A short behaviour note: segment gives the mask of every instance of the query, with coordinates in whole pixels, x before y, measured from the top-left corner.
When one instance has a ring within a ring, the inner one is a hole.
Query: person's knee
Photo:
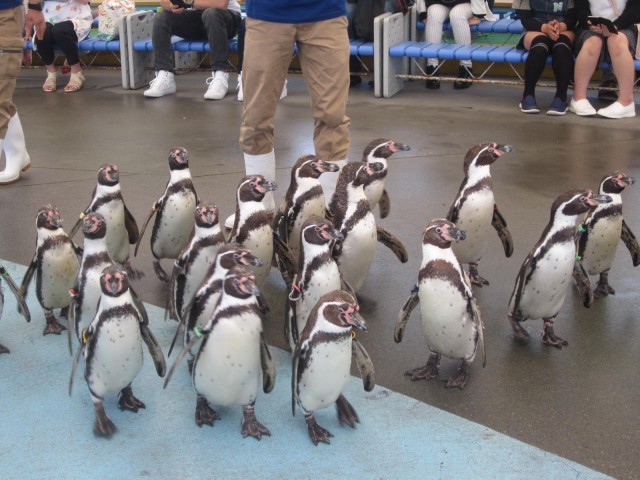
[[[619,56],[625,53],[629,53],[630,56],[629,45],[626,36],[620,34],[619,35],[612,36],[607,39],[607,48],[611,56]]]
[[[554,56],[573,56],[572,47],[572,42],[570,38],[565,35],[560,35],[558,40],[555,43],[552,48],[552,52]]]
[[[160,31],[172,28],[171,27],[174,14],[170,12],[162,10],[155,15],[153,21],[153,32]]]
[[[531,42],[529,53],[535,55],[546,55],[551,52],[553,46],[553,42],[548,36],[544,35],[537,35]]]
[[[223,15],[224,11],[220,9],[214,8],[208,8],[203,11],[202,17],[202,21],[205,27],[210,26],[218,26],[224,23]]]
[[[594,36],[587,39],[580,50],[580,54],[583,54],[591,56],[599,56],[602,50],[603,45],[602,38]]]

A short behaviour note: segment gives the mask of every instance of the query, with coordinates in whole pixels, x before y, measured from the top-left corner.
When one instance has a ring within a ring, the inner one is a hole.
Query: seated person
[[[426,41],[432,43],[441,43],[443,35],[443,24],[448,19],[451,25],[455,42],[459,44],[471,45],[471,33],[469,25],[477,23],[483,18],[491,19],[493,17],[485,2],[473,2],[473,8],[471,0],[418,0],[417,5],[418,18],[426,24],[425,33]],[[472,68],[472,62],[468,60],[460,60],[458,79],[473,79]],[[437,58],[429,58],[427,62],[427,75],[434,75],[439,62]],[[471,82],[461,81],[454,81],[454,89],[465,89],[471,87]],[[440,82],[436,80],[427,80],[426,87],[430,89],[440,89]]]
[[[210,100],[222,99],[228,92],[229,71],[233,69],[228,61],[228,41],[238,33],[241,20],[241,10],[238,0],[174,0],[159,0],[163,10],[155,15],[153,24],[152,39],[156,77],[150,84],[150,88],[143,93],[147,97],[161,97],[176,91],[174,76],[174,53],[171,42],[172,34],[188,40],[209,40],[212,75],[207,81],[208,86],[204,98]]]
[[[636,116],[633,89],[635,78],[635,71],[633,58],[637,42],[637,32],[633,25],[640,22],[640,0],[576,0],[576,13],[579,24],[579,29],[576,43],[577,55],[575,67],[573,97],[570,103],[570,110],[580,116],[598,115],[613,119],[632,117]],[[618,99],[609,106],[596,111],[587,99],[586,92],[591,78],[598,64],[604,62],[611,63],[619,88]],[[618,33],[610,32],[606,27],[599,25],[592,25],[588,18],[590,16],[602,17],[612,21]]]
[[[83,75],[80,63],[77,42],[85,38],[90,34],[93,18],[89,4],[89,0],[48,0],[44,2],[43,11],[46,23],[46,28],[42,40],[35,39],[35,47],[47,69],[47,77],[42,87],[44,92],[54,92],[57,88],[56,80],[57,74],[57,69],[54,63],[55,57],[54,47],[60,48],[65,56],[69,68],[71,72],[70,79],[63,91],[68,92],[75,92],[81,89],[85,79]]]
[[[526,31],[518,44],[518,48],[525,48],[529,53],[525,63],[524,78],[524,90],[520,106],[521,111],[525,113],[539,113],[535,95],[535,87],[545,68],[548,54],[552,59],[552,67],[556,80],[556,93],[546,114],[553,115],[563,115],[568,111],[567,93],[573,70],[573,45],[575,38],[574,28],[576,21],[573,0],[566,0],[562,2],[555,2],[551,0],[514,0],[513,4],[517,18],[521,20],[522,24]]]

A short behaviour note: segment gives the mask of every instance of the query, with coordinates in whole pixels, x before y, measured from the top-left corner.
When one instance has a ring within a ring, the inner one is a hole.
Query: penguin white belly
[[[298,396],[300,404],[305,411],[310,412],[332,405],[345,388],[350,378],[351,359],[352,353],[351,336],[334,341],[323,342],[313,345],[309,361],[301,375],[298,385]]]
[[[365,195],[369,203],[371,211],[377,205],[383,193],[384,189],[384,180],[376,180],[364,188]]]
[[[273,253],[273,231],[271,225],[264,225],[261,227],[251,232],[245,241],[242,246],[250,249],[251,253],[262,261],[263,265],[259,267],[250,267],[256,276],[256,284],[261,287],[270,272]]]
[[[355,224],[351,230],[342,232],[345,236],[342,247],[342,251],[338,261],[339,268],[346,282],[356,291],[360,289],[365,280],[368,273],[374,257],[377,243],[377,238],[376,223],[373,214],[369,213],[362,219]]]
[[[75,252],[70,243],[65,243],[59,247],[46,250],[41,260],[41,270],[37,271],[41,277],[38,283],[41,289],[38,293],[38,297],[43,307],[50,309],[67,307],[72,302],[68,290],[74,287],[75,281],[80,264]]]
[[[183,309],[188,305],[205,279],[209,270],[215,259],[216,248],[214,252],[212,248],[204,254],[197,255],[191,263],[186,273],[185,283],[182,298]]]
[[[260,335],[262,328],[260,318],[252,314],[236,318],[223,320],[216,324],[198,355],[193,367],[193,380],[196,391],[207,398],[212,404],[220,406],[235,405],[248,405],[255,401],[259,389],[261,373],[260,348]]]
[[[105,218],[107,227],[106,240],[108,252],[115,261],[121,263],[127,261],[129,257],[129,240],[124,218],[125,218],[124,205],[121,201],[113,201],[98,208],[95,212],[100,214]]]
[[[178,258],[181,252],[188,243],[194,226],[193,213],[196,206],[196,199],[192,192],[188,191],[184,191],[167,197],[162,208],[160,218],[156,219],[159,224],[156,232],[156,236],[152,244],[152,248],[153,252],[157,258],[169,258],[173,259]]]
[[[451,358],[471,361],[474,357],[476,349],[477,328],[471,316],[467,310],[467,301],[450,281],[430,278],[420,283],[419,288],[419,293],[422,323],[428,347],[432,352],[436,352]]]
[[[105,263],[90,269],[85,273],[85,281],[82,287],[82,302],[80,306],[80,316],[76,316],[76,321],[77,327],[76,332],[80,333],[90,325],[96,315],[98,302],[101,296],[100,278],[102,270],[110,264]]]
[[[603,219],[595,223],[589,235],[585,250],[583,253],[583,265],[590,275],[598,274],[611,268],[620,239],[622,228],[622,217],[617,216],[612,218]]]
[[[143,368],[143,356],[142,341],[137,317],[128,315],[111,318],[102,323],[94,333],[96,339],[92,357],[87,365],[85,375],[91,390],[98,398],[103,398],[106,394],[118,392],[131,383]]]
[[[330,262],[317,269],[311,277],[309,282],[305,287],[304,297],[300,303],[296,317],[298,332],[302,332],[306,324],[309,313],[324,294],[341,289],[341,285],[340,274],[336,263]]]
[[[455,223],[457,228],[464,230],[466,234],[465,240],[458,242],[452,243],[452,249],[461,263],[478,262],[482,256],[485,250],[488,237],[491,227],[494,205],[494,196],[491,190],[483,190],[479,192],[471,194],[465,201],[460,209],[457,220]]]
[[[537,262],[535,270],[524,288],[519,306],[519,309],[526,318],[535,319],[549,318],[555,316],[562,307],[568,287],[571,283],[573,267],[575,260],[575,248],[573,242],[566,242],[552,246],[548,252]]]
[[[319,196],[304,203],[294,222],[294,224],[288,238],[288,245],[292,252],[296,261],[299,257],[300,249],[300,236],[303,223],[309,218],[313,216],[325,217],[325,206],[324,201]]]

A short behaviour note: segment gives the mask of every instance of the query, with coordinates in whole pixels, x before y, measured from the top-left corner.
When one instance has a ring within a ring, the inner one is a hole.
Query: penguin
[[[258,267],[262,265],[262,261],[251,253],[249,249],[233,244],[226,244],[219,249],[212,265],[206,274],[204,280],[196,290],[191,300],[184,308],[183,316],[176,335],[179,333],[181,326],[184,326],[184,345],[188,345],[196,328],[203,328],[213,315],[222,291],[222,283],[229,270],[235,266]]]
[[[205,279],[209,270],[213,264],[218,251],[225,243],[225,237],[219,224],[218,206],[202,203],[195,209],[194,215],[195,219],[195,227],[194,234],[189,243],[183,250],[175,262],[170,283],[170,316],[174,319],[181,321],[185,306],[189,304],[195,292]]]
[[[364,192],[364,184],[375,173],[381,171],[384,166],[380,163],[348,163],[341,169],[337,180],[335,192],[331,200],[328,215],[337,230],[343,235],[344,239],[336,243],[332,251],[348,289],[354,292],[359,291],[368,273],[375,254],[376,245],[379,240],[392,250],[403,263],[407,261],[407,255],[406,250],[400,241],[389,232],[381,227],[376,225],[376,221]]]
[[[163,195],[155,202],[148,217],[143,225],[141,233],[136,244],[134,255],[136,255],[143,235],[149,220],[156,214],[151,237],[151,251],[154,257],[153,264],[154,271],[161,281],[168,282],[169,278],[159,262],[162,258],[176,259],[188,243],[194,229],[193,212],[199,202],[190,173],[187,150],[182,147],[176,147],[171,150],[168,157],[170,176]]]
[[[303,330],[309,313],[322,295],[343,288],[342,280],[337,263],[333,257],[331,251],[334,242],[342,240],[343,236],[333,226],[329,220],[316,216],[312,216],[303,223],[300,235],[301,250],[299,255],[298,270],[286,301],[285,316],[285,336],[293,352],[300,334]]]
[[[274,219],[274,230],[282,241],[289,247],[294,259],[298,259],[300,252],[300,233],[303,223],[312,216],[325,217],[325,198],[319,178],[324,172],[339,172],[339,166],[334,163],[325,161],[315,155],[306,155],[299,158],[294,165],[291,172],[291,181],[283,202]]]
[[[74,361],[70,381],[69,392],[71,396],[75,373],[80,355],[84,357],[85,365],[84,375],[95,408],[95,419],[93,430],[96,436],[111,437],[116,428],[104,409],[103,402],[106,395],[119,392],[119,408],[137,413],[140,408],[146,408],[144,403],[135,397],[132,390],[132,383],[143,367],[143,355],[142,340],[147,346],[151,354],[158,376],[164,377],[166,370],[164,355],[149,327],[149,321],[146,313],[133,298],[130,292],[128,274],[118,266],[113,265],[104,269],[100,278],[101,295],[96,316],[86,330],[82,332],[83,346],[78,352]]]
[[[28,323],[31,319],[31,318],[29,309],[24,299],[20,293],[19,288],[2,264],[0,264],[0,318],[1,320],[4,307],[4,294],[2,285],[3,281],[8,285],[15,298],[18,305],[18,310]],[[9,349],[0,344],[0,354],[6,353],[6,354],[10,353]]]
[[[575,189],[561,194],[552,204],[550,218],[540,238],[525,259],[518,273],[508,306],[508,317],[516,340],[527,341],[530,336],[521,323],[528,319],[543,319],[543,344],[560,348],[569,344],[554,333],[553,322],[563,304],[568,284],[573,271],[576,253],[575,238],[576,224],[578,217],[600,204],[613,202],[609,195],[594,195],[591,190]],[[590,300],[583,298],[585,305]]]
[[[634,267],[640,265],[640,248],[633,233],[623,219],[621,194],[625,187],[633,184],[634,179],[624,173],[617,172],[603,177],[599,187],[599,194],[612,197],[612,202],[598,205],[595,209],[590,210],[587,216],[580,226],[577,236],[577,255],[588,275],[599,275],[599,280],[593,294],[596,298],[615,294],[615,290],[608,284],[608,274],[613,262],[619,241],[621,238],[631,254]]]
[[[413,309],[420,303],[422,325],[430,353],[426,366],[404,372],[414,381],[422,379],[427,381],[437,377],[442,356],[463,361],[456,374],[449,378],[445,384],[446,388],[464,388],[468,379],[470,368],[479,346],[482,348],[483,368],[486,363],[484,348],[484,329],[480,309],[474,296],[468,276],[453,251],[451,244],[455,241],[465,240],[465,232],[446,219],[434,219],[427,224],[423,233],[422,248],[423,256],[417,284],[398,315],[394,335],[395,342],[400,343],[403,337],[405,327]]]
[[[264,283],[270,271],[274,249],[274,233],[267,213],[262,203],[265,192],[277,190],[277,184],[268,180],[262,175],[249,175],[242,178],[237,188],[236,205],[236,212],[233,226],[229,239],[229,243],[235,243],[250,250],[252,254],[262,261],[261,266],[252,268],[256,276],[256,282],[259,287]]]
[[[100,281],[104,269],[115,264],[108,251],[106,239],[107,231],[107,224],[103,216],[98,213],[88,213],[82,220],[82,230],[84,235],[83,252],[81,263],[75,283],[71,291],[72,299],[69,310],[69,331],[74,330],[77,338],[82,344],[82,333],[94,319],[102,292]]]
[[[387,160],[395,153],[399,151],[409,151],[411,146],[388,139],[375,139],[366,146],[363,153],[362,161],[370,163],[380,163],[384,166],[379,172],[375,172],[365,183],[364,190],[372,211],[379,205],[380,217],[385,218],[390,214],[390,200],[384,184],[388,171],[388,165]]]
[[[104,164],[98,171],[98,178],[97,185],[92,195],[92,199],[89,205],[82,213],[70,233],[71,239],[80,227],[84,216],[90,213],[98,213],[102,215],[107,223],[107,234],[106,239],[109,253],[113,260],[126,268],[131,278],[137,278],[144,276],[142,272],[133,269],[129,261],[130,249],[129,244],[135,245],[139,237],[139,231],[136,221],[125,204],[119,181],[119,169],[117,165],[111,164]]]
[[[270,436],[270,431],[256,419],[254,408],[259,388],[261,373],[264,393],[271,392],[275,384],[275,364],[263,335],[262,320],[265,313],[264,304],[259,298],[260,292],[255,282],[255,275],[244,267],[235,266],[226,275],[223,282],[219,301],[214,314],[183,351],[172,368],[171,374],[179,360],[190,347],[195,347],[197,351],[192,368],[192,381],[197,394],[195,419],[198,426],[207,425],[213,426],[214,421],[220,418],[211,405],[222,406],[241,405],[243,410],[241,432],[244,437],[250,436],[260,440],[263,435]],[[170,379],[168,375],[165,387]]]
[[[308,435],[315,446],[321,442],[329,445],[332,434],[317,423],[314,414],[318,409],[327,407],[335,403],[340,424],[354,428],[359,419],[355,410],[342,393],[349,382],[352,356],[355,358],[362,377],[365,391],[371,391],[375,385],[375,374],[372,362],[365,349],[355,337],[354,327],[359,330],[367,331],[367,324],[358,311],[359,307],[354,297],[346,291],[338,290],[322,295],[310,313],[307,323],[298,340],[292,359],[292,412],[295,417],[297,404],[302,409],[308,428]]]
[[[481,287],[490,283],[478,274],[477,266],[486,249],[490,229],[492,225],[501,240],[506,257],[510,257],[513,252],[513,241],[504,218],[500,213],[495,202],[490,167],[500,156],[513,150],[511,145],[499,145],[494,142],[485,142],[470,148],[464,159],[464,177],[454,201],[450,208],[446,218],[460,229],[466,231],[466,241],[452,244],[452,248],[461,264],[469,264],[469,274],[472,284]]]
[[[36,275],[36,295],[39,302],[44,311],[46,323],[43,334],[59,334],[66,328],[58,322],[52,310],[60,307],[64,316],[71,302],[69,291],[74,285],[80,264],[79,258],[82,254],[82,250],[72,242],[70,238],[63,230],[61,216],[57,207],[47,204],[38,211],[36,222],[37,234],[36,251],[24,277],[20,289],[20,294],[26,300],[28,289],[34,274]]]

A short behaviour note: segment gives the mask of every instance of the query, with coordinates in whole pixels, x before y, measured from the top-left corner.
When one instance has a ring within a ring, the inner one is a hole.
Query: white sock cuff
[[[274,149],[270,152],[265,154],[252,155],[244,152],[245,172],[248,175],[261,175],[270,181],[274,181],[276,176],[276,162]]]

